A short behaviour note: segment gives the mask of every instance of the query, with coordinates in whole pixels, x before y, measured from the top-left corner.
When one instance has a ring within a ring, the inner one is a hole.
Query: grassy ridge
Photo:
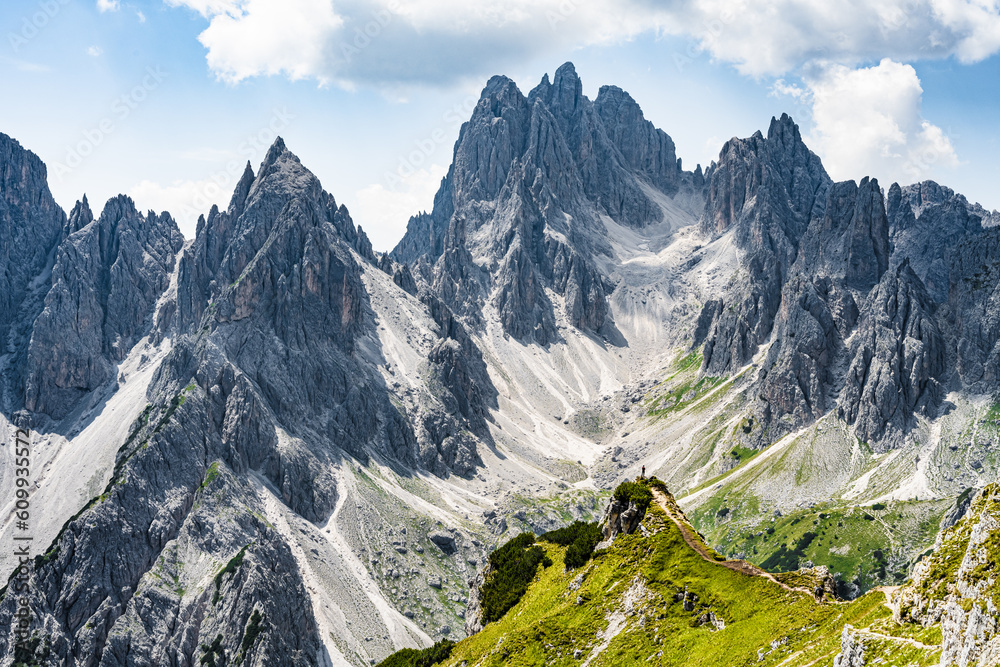
[[[458,644],[444,665],[476,664],[484,667],[506,665],[577,665],[603,643],[597,636],[609,626],[609,615],[623,613],[624,631],[609,640],[590,665],[656,664],[699,665],[774,665],[798,653],[787,665],[803,665],[820,658],[832,661],[839,649],[841,629],[846,622],[862,627],[889,616],[881,593],[873,593],[849,604],[818,604],[808,595],[789,592],[767,579],[741,574],[704,560],[685,544],[679,531],[656,504],[652,504],[644,521],[652,536],[620,536],[610,548],[597,554],[590,565],[578,572],[553,567],[540,571],[523,597],[503,618]],[[557,565],[564,558],[566,547],[544,542],[541,546]],[[723,631],[701,620],[709,612],[726,622]],[[641,599],[628,614],[625,598]],[[758,664],[758,650],[767,652]]]

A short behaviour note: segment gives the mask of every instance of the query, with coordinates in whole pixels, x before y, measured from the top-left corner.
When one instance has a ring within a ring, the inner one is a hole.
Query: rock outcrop
[[[469,599],[466,610],[465,627],[466,634],[470,636],[475,634],[481,631],[485,625],[484,620],[484,611],[482,607],[482,589],[492,569],[489,563],[488,563],[476,573],[475,577],[468,582],[469,590]]]
[[[582,85],[571,63],[560,67],[551,83],[547,77],[525,97],[507,77],[491,78],[469,122],[463,125],[455,150],[453,165],[435,198],[434,211],[411,218],[406,234],[392,255],[412,267],[458,316],[477,321],[485,304],[495,309],[506,334],[545,345],[558,340],[557,322],[562,316],[575,328],[602,335],[610,322],[608,300],[612,286],[598,268],[599,258],[611,252],[602,215],[629,227],[659,222],[664,214],[649,192],[673,193],[682,178],[671,139],[644,119],[635,101],[618,88],[605,87],[593,103],[582,94]],[[549,294],[558,295],[561,304],[554,303]]]
[[[915,412],[932,413],[942,395],[939,379],[945,372],[945,355],[944,340],[935,320],[933,303],[916,274],[905,263],[886,274],[870,295],[860,315],[858,327],[851,344],[851,360],[840,402],[840,416],[854,426],[859,438],[872,444],[877,451],[885,451],[904,434]]]
[[[600,546],[609,544],[619,535],[629,535],[636,531],[645,515],[647,507],[638,503],[632,499],[625,501],[612,497],[609,502],[601,521],[603,538]]]
[[[0,350],[6,352],[11,341],[11,327],[23,323],[24,318],[20,312],[22,305],[32,288],[32,282],[41,277],[49,261],[49,255],[61,236],[67,222],[65,214],[54,201],[47,184],[46,167],[39,158],[7,135],[0,133],[0,242]],[[31,313],[26,313],[32,320]]]
[[[852,625],[846,624],[842,630],[841,643],[841,650],[834,660],[834,667],[866,667],[865,656],[866,655],[864,638]]]
[[[693,345],[703,345],[703,368],[707,374],[732,373],[748,362],[771,333],[781,299],[782,289],[797,255],[800,241],[811,219],[822,215],[831,181],[818,158],[803,143],[798,127],[786,114],[779,119],[773,118],[766,138],[759,132],[748,139],[731,139],[722,149],[718,163],[708,176],[708,198],[701,224],[701,231],[713,239],[729,233],[741,253],[740,262],[746,273],[745,279],[732,286],[727,293],[706,303]]]
[[[25,386],[25,406],[29,411],[46,414],[55,419],[64,417],[82,397],[114,377],[114,365],[124,359],[133,346],[151,328],[154,306],[169,284],[177,254],[183,245],[183,239],[175,222],[167,213],[141,215],[128,197],[120,196],[109,200],[98,220],[94,220],[86,200],[79,202],[69,217],[66,237],[57,247],[50,288],[44,300],[44,308],[35,321],[27,354]]]
[[[964,667],[982,667],[995,664],[1000,660],[1000,605],[1000,583],[995,567],[1000,551],[1000,487],[993,483],[978,493],[964,518],[944,533],[936,551],[916,565],[910,582],[893,595],[894,617],[899,622],[911,622],[926,626],[940,624],[943,636],[941,665]]]

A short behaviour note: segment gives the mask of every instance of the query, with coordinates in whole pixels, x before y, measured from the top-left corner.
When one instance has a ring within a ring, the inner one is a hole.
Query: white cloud
[[[138,20],[140,24],[142,24],[146,22],[146,18],[145,14],[141,11],[140,10],[136,10],[136,15]]]
[[[169,185],[164,185],[148,180],[144,180],[131,188],[127,193],[133,200],[140,211],[153,210],[157,212],[168,211],[174,218],[186,238],[194,238],[198,215],[207,214],[213,203],[224,209],[232,195],[232,186],[221,187],[213,180],[196,181],[192,180],[176,181]]]
[[[953,146],[942,130],[924,119],[921,112],[922,89],[915,71],[911,66],[884,59],[878,65],[854,70],[840,65],[829,66],[814,78],[807,79],[812,110],[813,130],[807,141],[819,155],[833,178],[843,180],[866,174],[876,176],[887,185],[893,181],[909,183],[929,177],[937,168],[958,166],[958,160]]]
[[[377,250],[390,250],[403,235],[408,219],[418,211],[428,211],[432,208],[434,196],[440,186],[441,180],[447,173],[447,167],[432,164],[429,168],[416,170],[397,182],[393,173],[394,188],[380,183],[369,185],[356,193],[354,202],[349,207],[353,220],[363,227]]]
[[[283,74],[294,80],[310,77],[326,83],[331,73],[324,67],[334,34],[343,25],[343,19],[335,13],[329,0],[187,0],[168,0],[173,4],[183,4],[211,18],[209,26],[198,38],[208,49],[208,65],[220,78],[230,82],[237,82],[252,76]]]
[[[508,62],[585,46],[628,39],[642,33],[672,34],[690,39],[691,47],[666,56],[666,62],[679,66],[702,53],[736,66],[741,72],[755,76],[781,76],[814,62],[856,65],[889,57],[897,61],[954,56],[965,62],[978,61],[1000,50],[1000,0],[884,0],[875,6],[867,0],[680,0],[666,4],[647,0],[494,0],[486,3],[455,0],[334,0],[166,0],[167,4],[191,8],[211,21],[199,39],[208,50],[208,65],[223,79],[235,81],[254,76],[283,73],[293,78],[312,78],[322,81],[389,83],[442,80],[496,73]]]
[[[950,58],[973,63],[1000,51],[1000,0],[839,0],[542,0],[164,0],[200,13],[210,24],[198,37],[207,50],[208,67],[220,78],[233,83],[260,75],[278,75],[352,87],[361,82],[394,91],[409,84],[445,84],[504,71],[513,64],[594,44],[612,43],[648,33],[681,37],[664,43],[662,67],[683,69],[693,59],[704,57],[732,65],[744,75],[769,78],[772,93],[813,109],[813,145],[836,177],[855,177],[864,173],[911,182],[940,167],[958,164],[954,148],[943,131],[921,115],[921,84],[907,61]],[[387,195],[371,188],[361,192],[371,200],[402,201],[399,194]]]
[[[103,49],[98,46],[92,46],[87,49],[87,55],[94,57],[98,57],[103,54]]]
[[[227,13],[233,15],[238,15],[242,0],[165,0],[166,4],[175,7],[185,6],[196,11],[206,18],[210,18],[216,15]]]
[[[97,8],[100,12],[117,11],[120,9],[120,5],[119,0],[97,0]]]

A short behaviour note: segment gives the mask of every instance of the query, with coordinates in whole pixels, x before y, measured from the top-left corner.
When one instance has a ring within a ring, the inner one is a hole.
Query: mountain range
[[[973,490],[997,480],[1000,408],[995,396],[1000,360],[1000,217],[936,182],[882,186],[873,178],[834,183],[789,116],[772,119],[766,134],[728,141],[713,164],[685,172],[670,136],[645,119],[637,101],[613,85],[589,100],[569,62],[524,95],[509,77],[492,77],[463,128],[431,211],[414,215],[395,250],[379,254],[348,212],[278,138],[257,167],[248,163],[227,207],[208,210],[186,241],[169,213],[140,212],[126,195],[112,198],[96,216],[84,196],[68,215],[53,201],[40,158],[0,134],[0,436],[0,573],[15,579],[17,537],[31,537],[31,642],[0,632],[1,664],[118,665],[365,665],[405,648],[464,636],[470,584],[494,547],[522,531],[541,532],[600,516],[612,487],[644,470],[663,479],[714,550],[776,571],[826,565],[842,599],[906,580],[942,531],[963,515]],[[15,432],[30,432],[31,526],[17,526]],[[0,594],[0,621],[9,628],[20,603],[10,586]],[[806,538],[807,527],[832,518],[840,523],[838,539]]]

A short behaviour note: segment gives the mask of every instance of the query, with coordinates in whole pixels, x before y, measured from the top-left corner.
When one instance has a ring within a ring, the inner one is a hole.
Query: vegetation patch
[[[215,638],[211,644],[201,646],[203,654],[198,664],[208,667],[217,667],[216,657],[222,660],[224,665],[225,653],[222,644],[223,637],[220,633]]]
[[[586,564],[593,555],[595,547],[603,538],[602,526],[599,522],[588,523],[580,521],[576,521],[570,525],[541,535],[538,539],[568,547],[564,560],[567,570],[577,568]]]
[[[635,503],[641,512],[645,512],[653,498],[650,490],[646,485],[639,483],[626,481],[618,485],[613,494],[614,498],[619,502],[624,504]]]
[[[214,605],[221,599],[220,591],[225,575],[229,574],[233,575],[243,563],[248,544],[239,551],[214,578],[215,588],[212,603]]]
[[[449,658],[456,643],[449,640],[443,640],[424,650],[412,649],[403,649],[393,654],[378,664],[377,667],[429,667],[441,663]]]
[[[663,417],[680,411],[692,405],[725,381],[724,377],[705,376],[681,384],[658,395],[646,401],[647,415],[653,417]]]
[[[201,488],[204,488],[208,486],[218,477],[219,473],[219,462],[215,461],[208,468],[206,472],[205,478],[202,484],[201,483]]]
[[[257,638],[264,631],[263,617],[257,609],[254,609],[244,633],[244,636],[241,642],[240,648],[234,663],[236,665],[241,665],[250,649],[252,648]]]
[[[535,575],[538,565],[542,563],[545,553],[541,547],[534,545],[536,536],[532,533],[522,533],[489,555],[490,571],[481,590],[481,600],[484,623],[497,621],[521,599]]]

